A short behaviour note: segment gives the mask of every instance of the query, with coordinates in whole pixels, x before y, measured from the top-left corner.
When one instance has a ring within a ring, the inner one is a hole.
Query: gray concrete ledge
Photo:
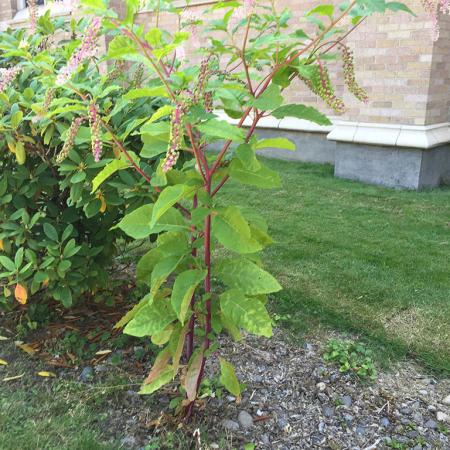
[[[441,146],[426,150],[357,144],[336,142],[335,155],[335,177],[351,179],[389,187],[413,189],[417,190],[429,187],[435,187],[443,184],[447,184],[450,180],[450,145]]]

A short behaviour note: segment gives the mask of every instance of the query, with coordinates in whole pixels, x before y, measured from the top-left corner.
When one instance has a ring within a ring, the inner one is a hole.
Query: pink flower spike
[[[94,17],[87,28],[85,35],[80,46],[73,54],[65,66],[61,68],[56,79],[56,84],[60,86],[67,82],[76,71],[81,64],[96,55],[98,37],[101,27],[101,18],[97,17]]]

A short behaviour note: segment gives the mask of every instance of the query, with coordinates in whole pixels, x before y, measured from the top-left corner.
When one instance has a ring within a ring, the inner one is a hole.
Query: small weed
[[[405,450],[407,449],[407,445],[395,439],[390,440],[392,441],[386,442],[386,444],[387,446],[393,449],[400,450]]]
[[[448,427],[445,425],[441,423],[438,423],[438,427],[437,428],[440,433],[446,435],[448,435],[450,431]]]
[[[366,380],[376,380],[377,372],[372,357],[372,352],[362,344],[351,341],[343,340],[333,339],[328,342],[323,358],[328,362],[336,362],[339,366],[340,372],[346,373],[348,372],[356,374],[360,378]]]

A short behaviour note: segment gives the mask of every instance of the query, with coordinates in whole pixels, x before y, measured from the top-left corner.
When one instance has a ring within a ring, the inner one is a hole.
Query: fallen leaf
[[[4,246],[3,241],[4,240],[0,239],[0,250],[4,251]]]
[[[94,354],[97,355],[104,355],[108,354],[112,352],[112,350],[102,350],[98,351]]]
[[[37,376],[38,375],[42,377],[56,377],[56,374],[52,372],[46,371],[39,371],[41,372],[37,372]]]
[[[33,356],[36,351],[36,350],[28,344],[24,343],[16,343],[17,348],[18,347],[27,353],[28,354]]]
[[[8,362],[2,359],[0,359],[0,365],[8,365]]]
[[[19,303],[23,305],[27,303],[28,295],[28,293],[26,287],[25,287],[19,283],[17,283],[14,294],[16,299]]]
[[[20,374],[22,375],[18,375],[4,378],[3,381],[4,382],[16,380],[21,378],[26,374],[24,373]]]

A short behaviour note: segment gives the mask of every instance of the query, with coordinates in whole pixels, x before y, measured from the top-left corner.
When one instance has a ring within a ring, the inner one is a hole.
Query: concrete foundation
[[[374,184],[398,188],[419,189],[447,184],[450,179],[450,146],[448,145],[425,150],[346,143],[337,142],[335,154],[335,177],[352,179]]]
[[[326,133],[266,128],[261,128],[256,131],[259,138],[285,137],[294,142],[297,147],[296,151],[270,148],[257,152],[262,156],[290,160],[319,163],[330,163],[335,165],[335,177],[356,180],[389,187],[413,189],[417,190],[429,187],[434,187],[445,184],[450,184],[450,144],[442,145],[427,149],[375,145],[329,140]]]

